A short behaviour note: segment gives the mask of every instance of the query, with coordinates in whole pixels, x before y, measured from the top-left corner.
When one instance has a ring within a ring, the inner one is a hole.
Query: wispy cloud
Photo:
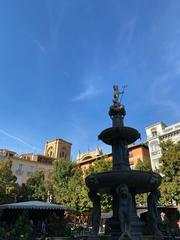
[[[9,133],[10,132],[5,131],[2,129],[0,129],[0,133],[1,133],[6,136],[12,139],[14,139],[14,140],[19,142],[34,150],[39,151],[41,151],[41,149],[32,145],[28,143],[22,139]]]
[[[39,40],[35,39],[33,39],[33,41],[38,48],[45,54],[47,54],[47,52],[45,48],[40,42]]]
[[[150,97],[151,103],[156,104],[154,105],[159,105],[163,108],[168,110],[170,109],[172,113],[172,115],[174,115],[179,118],[180,117],[179,100],[180,100],[179,96],[180,96],[178,91],[180,87],[180,80],[179,82],[180,74],[180,50],[179,43],[180,35],[180,31],[177,31],[177,27],[176,24],[170,28],[169,28],[168,32],[168,36],[162,47],[163,51],[161,55],[161,61],[159,65],[161,69],[161,74],[154,79],[151,84],[150,91]],[[158,32],[156,28],[156,32],[154,33],[155,37],[157,33]],[[159,25],[157,29],[161,29],[161,25]]]
[[[152,104],[156,105],[160,105],[164,107],[166,107],[166,109],[171,109],[172,113],[173,114],[174,114],[178,117],[180,117],[180,115],[179,106],[178,106],[176,101],[173,100],[173,95],[175,98],[178,87],[178,83],[177,80],[172,81],[173,78],[178,77],[180,76],[180,73],[178,68],[177,70],[176,66],[174,70],[165,73],[161,76],[156,78],[154,82],[153,80],[150,90],[151,90],[151,95],[150,99]],[[174,96],[173,94],[174,92]]]
[[[71,100],[74,101],[81,101],[91,97],[95,95],[98,95],[100,92],[101,91],[92,85],[87,85],[87,87],[80,93],[75,97]]]

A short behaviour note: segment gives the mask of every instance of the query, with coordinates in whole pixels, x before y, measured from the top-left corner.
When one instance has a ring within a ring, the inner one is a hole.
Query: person
[[[45,220],[43,220],[41,226],[41,231],[44,236],[46,236],[47,232],[47,221]]]
[[[132,199],[131,195],[128,191],[128,189],[127,185],[123,184],[116,188],[116,191],[119,198],[119,210],[118,212],[120,224],[121,234],[125,239],[126,235],[128,239],[129,236],[129,240],[131,235],[130,232],[130,227],[131,213]]]

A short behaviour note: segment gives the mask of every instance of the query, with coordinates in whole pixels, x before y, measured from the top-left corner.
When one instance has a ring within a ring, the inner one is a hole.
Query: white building
[[[159,158],[161,157],[161,153],[160,142],[163,141],[172,140],[170,141],[176,142],[180,141],[180,122],[177,123],[169,126],[162,122],[159,122],[147,127],[146,128],[147,141],[148,143],[149,149],[151,162],[152,170],[158,169],[159,167]]]

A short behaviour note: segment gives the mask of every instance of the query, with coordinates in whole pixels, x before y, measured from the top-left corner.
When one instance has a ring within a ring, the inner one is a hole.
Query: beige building
[[[70,158],[71,152],[71,146],[72,144],[62,139],[54,139],[56,140],[49,141],[45,144],[44,155],[37,154],[31,153],[26,153],[19,155],[16,154],[16,152],[5,149],[0,149],[0,160],[2,160],[6,158],[10,158],[12,161],[12,170],[13,174],[17,177],[17,182],[20,184],[25,183],[31,174],[38,170],[40,170],[44,172],[45,176],[45,178],[49,178],[48,177],[53,168],[53,161],[57,159],[63,158],[65,159]]]
[[[28,160],[24,158],[20,157],[13,157],[15,158],[11,158],[12,162],[12,170],[13,174],[17,177],[17,182],[20,184],[25,183],[27,180],[34,172],[38,170],[43,171],[46,179],[47,179],[49,175],[52,170],[53,166],[51,161],[45,163],[44,161],[36,161]]]
[[[72,144],[62,139],[54,139],[56,140],[48,141],[46,142],[45,146],[44,155],[47,156],[58,159],[63,158],[67,159],[69,158],[70,160],[71,155],[70,157],[71,151],[71,146]]]

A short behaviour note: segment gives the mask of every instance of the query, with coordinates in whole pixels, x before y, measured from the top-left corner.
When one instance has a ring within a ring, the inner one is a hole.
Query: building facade
[[[39,170],[44,172],[45,178],[49,177],[50,172],[52,172],[53,166],[53,161],[57,159],[66,159],[70,158],[71,154],[71,146],[72,144],[62,139],[57,139],[50,141],[46,142],[44,150],[45,155],[30,153],[26,153],[19,155],[16,152],[5,149],[0,149],[0,160],[7,159],[7,158],[11,160],[12,162],[12,170],[13,174],[17,177],[17,183],[21,184],[26,182],[27,180],[35,171]]]
[[[71,155],[71,146],[72,144],[62,139],[54,139],[56,140],[47,141],[45,145],[44,154],[46,156],[47,156],[58,159],[64,158],[65,159],[70,159]]]
[[[90,151],[83,153],[81,153],[79,152],[75,161],[76,161],[77,165],[79,165],[81,168],[83,172],[88,169],[88,168],[94,164],[94,162],[95,162],[102,159],[103,158],[105,158],[105,160],[112,160],[112,154],[103,154],[102,149],[101,149],[97,147],[95,151]]]
[[[129,151],[129,160],[131,169],[135,169],[136,165],[138,161],[138,160],[145,161],[145,160],[150,162],[150,156],[149,152],[148,145],[144,143],[140,143],[142,144],[135,144],[131,145],[128,147]]]
[[[112,153],[104,154],[103,154],[102,150],[97,147],[95,151],[89,151],[85,153],[78,153],[76,160],[76,163],[81,166],[82,170],[86,170],[87,169],[91,166],[97,161],[103,159],[107,160],[108,161],[112,161]],[[129,152],[129,160],[131,169],[134,169],[138,161],[139,160],[143,161],[145,160],[150,161],[149,149],[148,148],[147,144],[142,143],[140,144],[135,144],[128,146]]]
[[[161,150],[160,143],[163,141],[171,140],[171,141],[176,143],[176,142],[180,141],[180,122],[174,124],[169,126],[162,122],[159,122],[147,127],[146,126],[146,131],[147,141],[149,149],[150,156],[151,162],[152,170],[155,170],[159,168],[159,160],[161,156]]]

